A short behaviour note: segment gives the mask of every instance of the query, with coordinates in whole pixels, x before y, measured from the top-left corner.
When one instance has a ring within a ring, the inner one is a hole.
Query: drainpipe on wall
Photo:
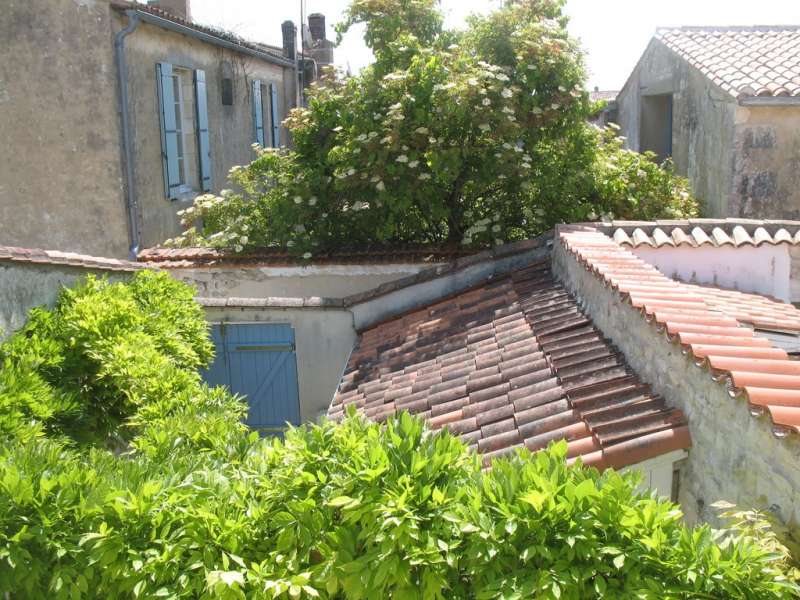
[[[118,79],[119,107],[121,118],[123,148],[126,182],[126,203],[127,207],[130,242],[130,259],[135,261],[140,248],[139,215],[138,203],[135,192],[134,173],[134,164],[131,138],[127,83],[127,69],[124,51],[124,42],[126,37],[135,31],[140,22],[138,13],[132,9],[124,12],[128,18],[128,25],[116,34],[114,42],[116,63]]]

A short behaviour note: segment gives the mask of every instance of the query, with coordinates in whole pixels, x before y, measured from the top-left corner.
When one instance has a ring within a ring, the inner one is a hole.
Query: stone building
[[[639,151],[651,150],[661,159],[672,157],[677,172],[689,178],[695,194],[704,202],[709,217],[728,217],[800,219],[800,26],[757,26],[753,27],[688,27],[659,29],[616,98],[617,120],[630,148]]]
[[[0,244],[27,247],[46,247],[112,257],[128,257],[179,232],[177,211],[188,206],[198,193],[224,189],[229,168],[251,161],[254,141],[266,146],[286,145],[288,133],[281,124],[290,109],[298,105],[299,93],[295,27],[289,20],[282,25],[283,48],[243,40],[229,33],[192,22],[190,0],[162,0],[148,4],[110,0],[10,0],[0,12],[0,183]]]

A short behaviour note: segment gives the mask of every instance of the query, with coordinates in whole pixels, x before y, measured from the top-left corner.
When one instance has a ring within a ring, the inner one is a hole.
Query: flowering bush
[[[375,63],[354,78],[331,76],[310,90],[308,108],[294,109],[285,122],[293,141],[293,149],[258,149],[251,165],[233,168],[229,177],[237,190],[202,196],[181,215],[188,231],[168,244],[205,245],[235,249],[276,246],[291,248],[307,256],[344,245],[425,243],[483,246],[535,235],[559,221],[582,220],[608,213],[632,217],[644,216],[637,203],[647,203],[647,215],[684,216],[696,214],[684,181],[625,150],[607,133],[597,131],[585,122],[592,108],[583,87],[584,72],[578,44],[567,35],[561,0],[516,0],[487,16],[472,17],[465,32],[444,30],[435,0],[352,0],[339,34],[358,21],[366,24],[365,38],[375,55]]]

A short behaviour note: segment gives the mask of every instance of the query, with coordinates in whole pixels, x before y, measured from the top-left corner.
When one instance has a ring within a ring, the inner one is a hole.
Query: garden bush
[[[341,424],[328,421],[289,430],[284,439],[263,439],[240,424],[245,405],[225,389],[203,387],[195,371],[212,357],[207,329],[189,288],[163,274],[141,272],[126,284],[94,279],[63,293],[54,309],[37,309],[26,326],[0,347],[0,592],[16,600],[98,598],[328,598],[335,599],[644,598],[791,598],[796,590],[787,577],[790,559],[784,547],[759,520],[737,516],[740,527],[729,531],[684,527],[677,506],[636,492],[636,475],[567,466],[564,442],[533,455],[526,451],[493,462],[490,471],[456,436],[428,431],[423,422],[404,413],[377,425],[350,411]]]
[[[4,447],[0,461],[0,591],[11,591],[14,598],[464,598],[790,598],[793,592],[770,552],[750,537],[733,534],[724,544],[707,525],[690,531],[681,524],[679,510],[670,503],[636,494],[634,476],[566,466],[564,442],[534,455],[526,452],[494,462],[487,472],[462,442],[446,433],[431,434],[419,420],[403,415],[380,426],[350,415],[341,425],[329,422],[288,431],[285,442],[242,437],[247,442],[222,454],[169,453],[157,460],[136,454],[120,457],[99,449],[79,453],[47,438],[38,444]]]
[[[308,92],[308,107],[293,110],[286,120],[293,144],[292,149],[257,149],[254,162],[231,170],[230,178],[236,190],[202,196],[180,214],[188,230],[170,244],[215,246],[240,251],[279,245],[308,257],[344,247],[425,244],[481,247],[540,234],[559,222],[594,220],[606,215],[621,218],[677,218],[697,216],[697,203],[691,196],[685,179],[675,176],[669,164],[657,166],[654,156],[625,151],[614,129],[599,130],[586,122],[593,109],[585,91],[583,61],[577,42],[568,36],[561,0],[515,0],[486,16],[473,17],[465,31],[445,30],[436,0],[352,0],[340,33],[356,23],[366,24],[365,40],[375,54],[375,62],[354,77],[342,78],[332,74]]]
[[[171,419],[177,427],[190,426],[189,414],[205,414],[208,423],[213,422],[212,413],[232,411],[241,414],[241,403],[222,390],[212,390],[202,384],[198,369],[207,365],[214,355],[202,309],[193,299],[193,289],[163,273],[144,270],[135,274],[129,283],[113,283],[91,276],[78,286],[63,290],[54,309],[38,308],[32,310],[28,323],[0,347],[0,432],[7,433],[32,426],[38,427],[50,434],[67,436],[79,443],[123,445],[132,438],[137,428],[150,428],[161,419]],[[200,431],[194,431],[195,439],[199,439]]]

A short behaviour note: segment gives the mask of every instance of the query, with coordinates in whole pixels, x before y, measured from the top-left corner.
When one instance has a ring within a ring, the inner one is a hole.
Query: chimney
[[[187,21],[192,21],[191,14],[190,0],[149,0],[148,5],[165,11],[171,14]]]
[[[281,27],[282,31],[283,49],[283,55],[291,60],[295,60],[296,56],[296,28],[292,20],[288,20],[283,22]]]
[[[320,13],[313,13],[308,16],[308,25],[311,32],[312,41],[326,40],[326,23],[325,16]]]

